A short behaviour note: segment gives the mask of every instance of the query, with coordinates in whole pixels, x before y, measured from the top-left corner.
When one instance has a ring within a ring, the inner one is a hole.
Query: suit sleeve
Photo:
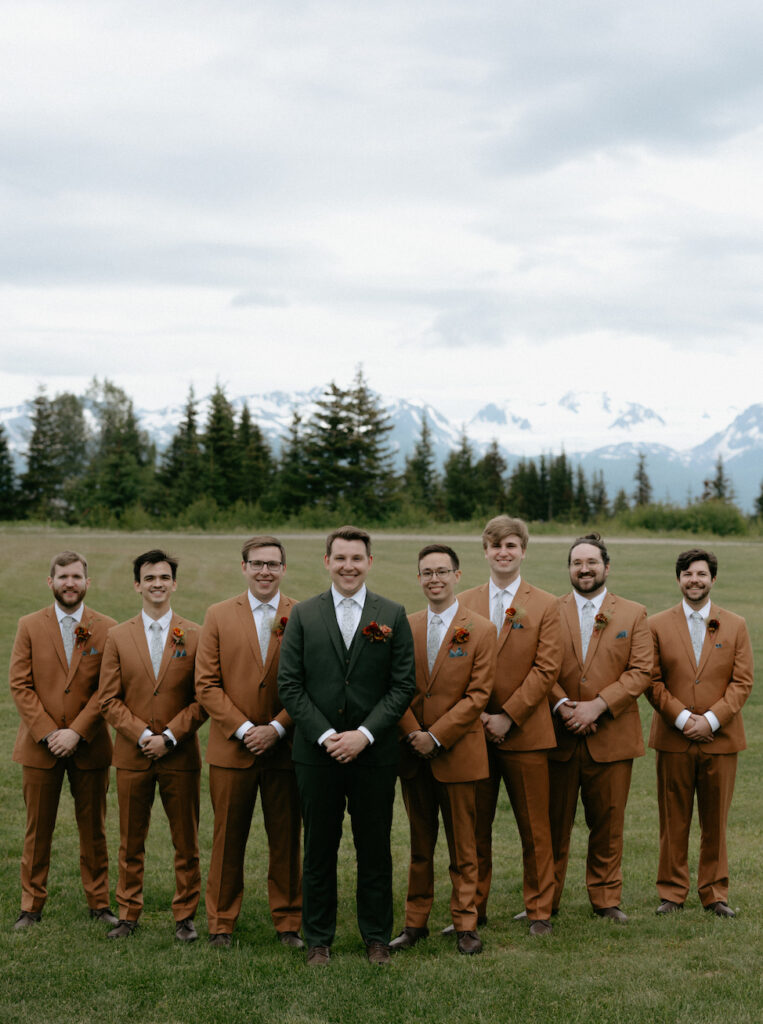
[[[195,670],[195,687],[198,701],[209,715],[220,727],[229,740],[248,718],[233,702],[223,687],[223,683],[220,656],[220,633],[218,619],[215,610],[209,609],[206,615],[196,655]]]
[[[495,630],[492,625],[486,628],[476,643],[469,681],[462,697],[428,729],[447,751],[467,733],[478,720],[481,713],[485,708],[491,693],[495,674],[497,641]]]
[[[742,619],[737,630],[735,640],[735,651],[733,672],[723,696],[711,706],[710,710],[717,717],[721,727],[726,726],[740,710],[749,696],[753,685],[753,656],[750,638],[746,624]]]
[[[653,667],[654,647],[652,636],[646,620],[646,610],[642,607],[632,624],[631,643],[627,664],[624,670],[615,681],[603,687],[598,694],[606,703],[610,714],[614,719],[630,707],[633,703],[649,686]]]
[[[548,603],[541,618],[537,647],[532,667],[520,685],[503,705],[503,709],[517,726],[522,726],[543,700],[547,698],[558,677],[561,666],[562,656],[561,621],[558,602],[554,601]]]
[[[396,728],[397,724],[410,705],[416,689],[413,636],[404,608],[397,605],[397,612],[393,628],[390,672],[388,688],[382,697],[370,711],[361,724],[376,738],[379,734]]]
[[[286,711],[308,741],[315,743],[322,734],[333,727],[309,696],[306,689],[305,654],[305,640],[302,610],[298,604],[292,612],[282,638],[278,674],[278,690],[280,699]]]
[[[646,696],[648,700],[669,727],[673,728],[679,715],[685,710],[685,705],[669,691],[664,681],[662,671],[662,662],[660,650],[660,630],[655,624],[649,623],[653,641],[653,664],[650,684],[646,691]]]
[[[147,722],[137,717],[123,701],[124,694],[119,646],[111,631],[107,638],[102,661],[98,695],[101,712],[108,723],[124,736],[136,745],[143,732],[149,727]]]
[[[20,622],[12,650],[9,675],[10,690],[20,716],[33,738],[37,744],[58,727],[46,710],[36,692],[32,668],[32,650],[31,639],[26,623]]]

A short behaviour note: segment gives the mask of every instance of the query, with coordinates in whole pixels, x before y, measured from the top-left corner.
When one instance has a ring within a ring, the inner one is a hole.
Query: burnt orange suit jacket
[[[278,697],[277,677],[283,620],[287,620],[296,601],[281,594],[265,664],[263,666],[258,635],[246,590],[242,595],[211,606],[207,612],[196,657],[196,691],[198,699],[212,719],[206,755],[207,762],[220,767],[248,769],[256,762],[274,768],[292,768],[290,742],[279,741],[265,759],[257,758],[235,736],[236,731],[247,719],[255,725],[266,725],[276,719],[290,734],[293,723]]]
[[[600,611],[608,619],[604,628],[593,630],[584,663],[582,653],[579,619],[575,598],[571,592],[560,600],[563,647],[563,658],[558,681],[551,690],[550,707],[565,698],[587,701],[601,695],[609,709],[597,720],[597,731],[584,737],[591,759],[603,763],[631,759],[645,753],[637,699],[647,688],[650,682],[653,660],[653,645],[643,606],[606,592]],[[555,717],[557,747],[549,753],[549,758],[556,761],[568,761],[580,740]]]
[[[169,728],[178,744],[159,761],[161,768],[180,770],[200,770],[201,762],[197,731],[207,716],[194,695],[194,662],[200,631],[199,625],[173,614],[170,625],[170,635],[165,645],[158,677],[154,676],[141,614],[109,630],[103,658],[99,695],[101,710],[105,718],[117,731],[113,762],[116,767],[134,770],[148,770],[155,765],[138,748],[138,740],[147,727],[155,734]],[[177,628],[184,630],[183,645],[172,645],[172,631]]]
[[[496,674],[487,710],[491,714],[506,713],[514,722],[505,740],[498,746],[498,750],[513,751],[541,750],[554,747],[557,742],[547,697],[551,688],[557,680],[562,657],[561,628],[558,598],[521,580],[514,602],[515,614],[513,624],[506,623],[498,636]],[[458,602],[489,619],[490,614],[489,584],[485,583],[458,595]]]
[[[48,733],[61,728],[71,728],[83,737],[71,759],[79,769],[107,768],[112,758],[112,745],[107,726],[101,715],[97,693],[102,658],[108,629],[115,624],[114,620],[84,607],[81,623],[92,635],[83,643],[75,643],[70,666],[67,660],[55,609],[52,605],[20,619],[10,662],[10,686],[21,720],[13,752],[13,760],[28,767],[51,768],[59,761],[41,742]]]
[[[691,741],[675,728],[675,719],[685,708],[698,715],[710,710],[717,718],[721,726],[711,742],[701,744],[702,752],[712,754],[729,754],[745,749],[746,741],[740,710],[750,694],[753,682],[753,658],[749,634],[743,617],[711,604],[708,622],[717,621],[717,630],[707,628],[698,666],[695,659],[684,608],[680,605],[650,617],[648,621],[654,641],[654,663],[651,685],[646,695],[655,709],[649,740],[650,747],[666,752],[682,752],[689,749]]]
[[[430,675],[427,663],[427,609],[408,617],[414,640],[417,690],[410,707],[400,720],[399,730],[402,737],[419,730],[431,731],[441,745],[436,757],[429,762],[434,778],[445,783],[476,781],[488,776],[487,750],[480,715],[487,705],[493,683],[496,653],[496,630],[492,623],[460,605],[446,634]],[[401,753],[400,776],[411,778],[423,761],[403,742]],[[451,643],[454,631],[466,629],[470,636],[464,644]]]

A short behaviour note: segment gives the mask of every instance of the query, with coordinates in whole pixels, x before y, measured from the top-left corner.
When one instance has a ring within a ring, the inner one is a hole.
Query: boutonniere
[[[507,608],[505,615],[505,624],[514,629],[524,628],[523,627],[520,620],[522,619],[525,613],[524,609],[512,607]]]
[[[275,622],[272,628],[273,635],[280,641],[284,633],[288,620],[288,616],[283,616]]]
[[[717,619],[713,618],[708,620],[707,625],[707,629],[711,634],[716,632],[719,628],[720,624]]]
[[[594,619],[594,629],[601,632],[609,624],[610,618],[605,612],[598,612]]]
[[[468,629],[464,627],[459,627],[454,629],[449,646],[452,648],[457,645],[464,645],[470,640],[470,633]]]
[[[83,650],[87,642],[92,637],[92,633],[87,628],[81,624],[75,626],[74,633],[75,644],[78,650]]]
[[[391,638],[393,632],[391,627],[387,625],[377,623],[376,621],[372,621],[362,630],[362,634],[370,643],[378,642],[385,643]]]
[[[185,631],[179,627],[174,627],[170,633],[170,642],[172,647],[179,648],[185,646]]]

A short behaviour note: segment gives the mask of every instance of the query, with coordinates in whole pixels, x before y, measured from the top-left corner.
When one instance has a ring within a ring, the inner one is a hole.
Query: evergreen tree
[[[507,471],[507,464],[498,446],[497,441],[493,440],[484,456],[475,464],[475,495],[477,503],[485,516],[496,513],[506,507],[506,490],[505,475]]]
[[[574,510],[576,515],[582,523],[586,523],[591,517],[591,504],[588,493],[584,472],[582,467],[579,463],[576,470],[574,501]]]
[[[759,494],[755,501],[756,514],[759,519],[763,519],[763,481],[761,481],[761,485]]]
[[[545,456],[541,454],[538,473],[538,481],[539,503],[540,513],[538,517],[540,521],[547,521],[552,518],[551,511],[551,497],[550,493],[548,465]]]
[[[54,417],[51,403],[45,392],[45,388],[41,386],[32,402],[31,419],[32,426],[27,453],[27,467],[21,476],[20,487],[23,504],[28,514],[48,518],[56,513],[55,500],[62,482],[55,459],[56,442]]]
[[[236,444],[238,451],[239,469],[237,479],[237,498],[251,505],[259,502],[262,507],[274,507],[274,497],[272,489],[274,473],[274,462],[269,446],[259,425],[252,421],[248,405],[244,402],[236,432]]]
[[[430,429],[426,413],[423,414],[421,426],[421,432],[411,455],[406,458],[403,479],[405,492],[411,504],[434,514],[440,503],[439,487],[439,479],[436,468]]]
[[[468,520],[474,515],[476,504],[476,481],[473,451],[465,431],[462,431],[459,446],[450,453],[445,461],[443,486],[445,506],[448,516],[453,520]]]
[[[341,500],[349,493],[350,467],[352,452],[353,422],[351,413],[349,392],[339,387],[332,381],[316,404],[317,408],[308,422],[304,443],[304,456],[306,495],[310,505],[321,504],[333,511]]]
[[[162,497],[161,502],[164,510],[175,514],[187,508],[205,492],[204,462],[198,429],[197,401],[192,387],[190,387],[183,412],[183,416],[171,441],[162,458],[157,476],[162,488]]]
[[[713,478],[704,480],[703,485],[702,501],[716,500],[729,503],[734,501],[734,495],[732,483],[725,471],[722,454],[719,454],[715,466],[715,475]]]
[[[307,475],[304,440],[301,427],[302,420],[299,413],[295,408],[288,434],[282,441],[276,486],[277,506],[285,515],[296,514],[305,504],[307,492]]]
[[[603,469],[593,473],[590,497],[591,510],[594,518],[598,519],[606,517],[609,513],[609,505],[604,478]]]
[[[152,490],[154,450],[145,432],[140,429],[132,401],[122,389],[107,379],[102,382],[95,378],[86,392],[86,399],[91,403],[97,422],[94,449],[83,484],[79,489],[80,508],[102,507],[119,515],[131,506],[147,499]]]
[[[629,501],[626,492],[623,488],[620,488],[616,495],[613,503],[612,514],[616,515],[629,510]]]
[[[17,511],[17,496],[13,463],[4,426],[0,423],[0,520],[9,520],[15,518]]]
[[[224,388],[218,383],[213,391],[202,441],[207,495],[215,501],[219,507],[226,508],[235,502],[239,485],[238,477],[240,470],[238,462],[238,455],[233,407],[225,394]]]
[[[392,455],[387,437],[393,428],[377,397],[371,392],[359,367],[347,397],[347,406],[351,431],[349,462],[349,490],[347,497],[352,508],[359,517],[377,520],[389,511],[395,495],[395,483],[392,470]]]
[[[564,451],[558,457],[551,459],[548,478],[549,510],[549,519],[559,520],[569,518],[574,506],[574,492],[572,468],[568,463]]]
[[[652,486],[646,470],[646,453],[640,452],[638,458],[638,462],[634,477],[636,483],[636,487],[633,494],[633,501],[636,506],[642,506],[650,504],[652,499]]]

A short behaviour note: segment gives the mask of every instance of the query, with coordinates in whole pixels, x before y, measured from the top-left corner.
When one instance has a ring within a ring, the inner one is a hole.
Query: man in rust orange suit
[[[554,867],[549,818],[548,750],[557,744],[547,697],[559,674],[562,655],[560,618],[557,598],[529,584],[519,575],[530,538],[525,521],[500,514],[487,523],[481,539],[490,571],[490,582],[459,594],[459,603],[493,621],[499,639],[495,680],[487,709],[481,716],[488,747],[490,777],[477,783],[477,849],[479,869],[477,908],[481,924],[487,920],[487,904],[492,874],[492,832],[501,780],[505,783],[519,832],[523,852],[524,912],[516,916],[528,918],[530,936],[550,935],[554,887]]]
[[[566,876],[570,839],[580,791],[589,832],[586,874],[588,895],[595,915],[625,924],[628,918],[619,906],[622,892],[622,859],[625,810],[630,786],[633,758],[645,754],[637,700],[649,685],[654,651],[643,606],[608,593],[606,585],[610,560],[605,544],[596,532],[574,540],[567,557],[573,592],[561,599],[563,657],[559,677],[550,694],[558,745],[549,755],[551,831],[555,863],[554,911],[558,910]]]
[[[113,762],[116,766],[120,825],[119,873],[116,896],[120,914],[119,924],[107,934],[110,939],[124,939],[134,932],[143,907],[143,884],[145,849],[156,785],[166,812],[175,853],[176,892],[172,904],[176,939],[188,943],[198,938],[193,919],[200,897],[198,834],[201,764],[197,730],[207,717],[194,695],[194,664],[200,626],[175,614],[169,605],[176,588],[177,560],[157,548],[137,557],[133,564],[135,589],[142,599],[142,613],[110,630],[104,653],[99,693],[102,714],[117,731]]]
[[[271,916],[281,944],[300,949],[304,944],[298,935],[301,925],[300,809],[290,746],[292,723],[278,696],[277,679],[281,638],[295,601],[279,592],[286,567],[285,548],[275,536],[256,536],[245,541],[242,550],[242,571],[248,587],[243,594],[208,608],[196,659],[196,687],[198,700],[212,718],[206,758],[210,766],[210,792],[214,815],[214,837],[206,894],[206,904],[210,944],[227,947],[241,908],[244,889],[244,856],[258,789],[269,846],[268,893]]]
[[[477,929],[476,897],[478,876],[475,834],[476,782],[488,775],[487,749],[479,716],[487,704],[495,672],[496,634],[490,622],[459,604],[454,592],[461,575],[457,554],[447,545],[433,544],[423,547],[418,556],[419,579],[429,608],[409,616],[414,643],[417,693],[400,722],[399,732],[404,739],[400,768],[402,790],[410,827],[411,850],[404,930],[389,945],[395,951],[410,947],[428,934],[427,924],[434,897],[434,854],[441,812],[449,851],[452,888],[450,907],[459,953],[476,954],[483,948]]]
[[[728,865],[726,825],[734,787],[738,752],[747,746],[740,710],[750,694],[753,682],[753,662],[750,638],[744,619],[712,603],[709,596],[717,575],[717,557],[703,549],[683,551],[676,561],[676,575],[683,598],[680,604],[649,619],[655,654],[652,683],[647,695],[655,710],[648,744],[656,750],[660,836],[660,849],[657,887],[661,902],[656,913],[663,915],[682,909],[689,891],[688,844],[695,792],[700,822],[698,890],[703,908],[725,919],[736,916],[728,904]]]
[[[98,706],[97,689],[106,633],[115,621],[94,611],[83,603],[90,582],[84,556],[68,550],[53,557],[47,582],[54,596],[53,605],[20,619],[10,662],[10,689],[21,719],[12,758],[22,765],[23,793],[27,811],[27,824],[21,863],[22,910],[13,928],[21,930],[39,922],[46,897],[52,839],[64,776],[68,776],[80,838],[80,873],[91,916],[111,925],[117,922],[109,907],[108,861],[105,828],[106,800],[112,744]]]

